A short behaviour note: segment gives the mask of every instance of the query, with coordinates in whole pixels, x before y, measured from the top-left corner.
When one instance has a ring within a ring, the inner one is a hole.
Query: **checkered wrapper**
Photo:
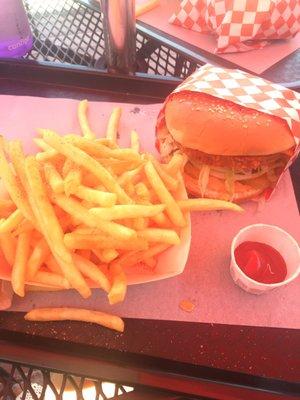
[[[167,97],[158,117],[158,124],[164,120],[164,113],[165,105],[170,98],[180,92],[196,92],[203,93],[228,101],[238,104],[246,108],[252,109],[281,118],[286,122],[295,140],[295,146],[292,154],[285,168],[286,170],[296,158],[300,151],[300,94],[294,91],[256,76],[250,74],[236,69],[226,69],[206,64],[186,79]],[[271,192],[265,194],[267,199],[270,196]]]
[[[182,0],[178,11],[170,18],[169,22],[193,30],[201,32],[213,32],[217,37],[217,44],[216,53],[240,52],[263,48],[267,44],[276,39],[288,39],[294,37],[300,30],[300,0]]]

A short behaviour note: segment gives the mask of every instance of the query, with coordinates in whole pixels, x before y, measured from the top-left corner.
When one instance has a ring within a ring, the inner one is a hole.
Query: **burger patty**
[[[199,163],[210,165],[217,167],[229,168],[235,171],[247,172],[250,171],[256,171],[263,167],[268,166],[272,162],[279,159],[283,162],[288,159],[284,154],[280,154],[260,156],[229,156],[211,155],[194,149],[184,148],[178,144],[182,151],[187,155],[189,159],[195,161]]]

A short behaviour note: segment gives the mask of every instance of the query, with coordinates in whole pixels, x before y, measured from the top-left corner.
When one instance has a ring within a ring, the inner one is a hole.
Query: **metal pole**
[[[107,64],[107,68],[109,72],[131,74],[135,72],[136,68],[136,37],[135,14],[135,0],[101,0],[102,10],[104,19],[103,24],[104,28],[105,48]]]

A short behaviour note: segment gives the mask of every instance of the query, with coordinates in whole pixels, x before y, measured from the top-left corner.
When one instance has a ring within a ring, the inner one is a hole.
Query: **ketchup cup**
[[[273,225],[259,224],[250,225],[240,230],[234,238],[231,245],[231,257],[230,272],[234,282],[244,290],[252,294],[261,294],[274,289],[285,285],[296,279],[300,272],[300,249],[296,240],[289,234],[279,227]],[[278,283],[269,284],[257,282],[249,277],[241,270],[236,262],[235,255],[235,250],[239,245],[246,241],[252,241],[264,243],[273,247],[281,254],[285,261],[287,269],[287,274],[285,279]]]

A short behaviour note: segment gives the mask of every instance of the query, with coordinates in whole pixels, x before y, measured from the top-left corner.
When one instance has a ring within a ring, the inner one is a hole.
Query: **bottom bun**
[[[270,186],[270,183],[265,176],[257,178],[251,180],[251,184],[247,183],[241,183],[237,181],[234,184],[234,193],[232,197],[226,190],[225,181],[215,177],[210,177],[208,185],[205,191],[204,196],[202,196],[197,180],[189,175],[185,173],[184,176],[185,184],[188,192],[192,195],[198,197],[204,197],[214,199],[226,200],[228,201],[239,202],[254,198],[261,194]]]

